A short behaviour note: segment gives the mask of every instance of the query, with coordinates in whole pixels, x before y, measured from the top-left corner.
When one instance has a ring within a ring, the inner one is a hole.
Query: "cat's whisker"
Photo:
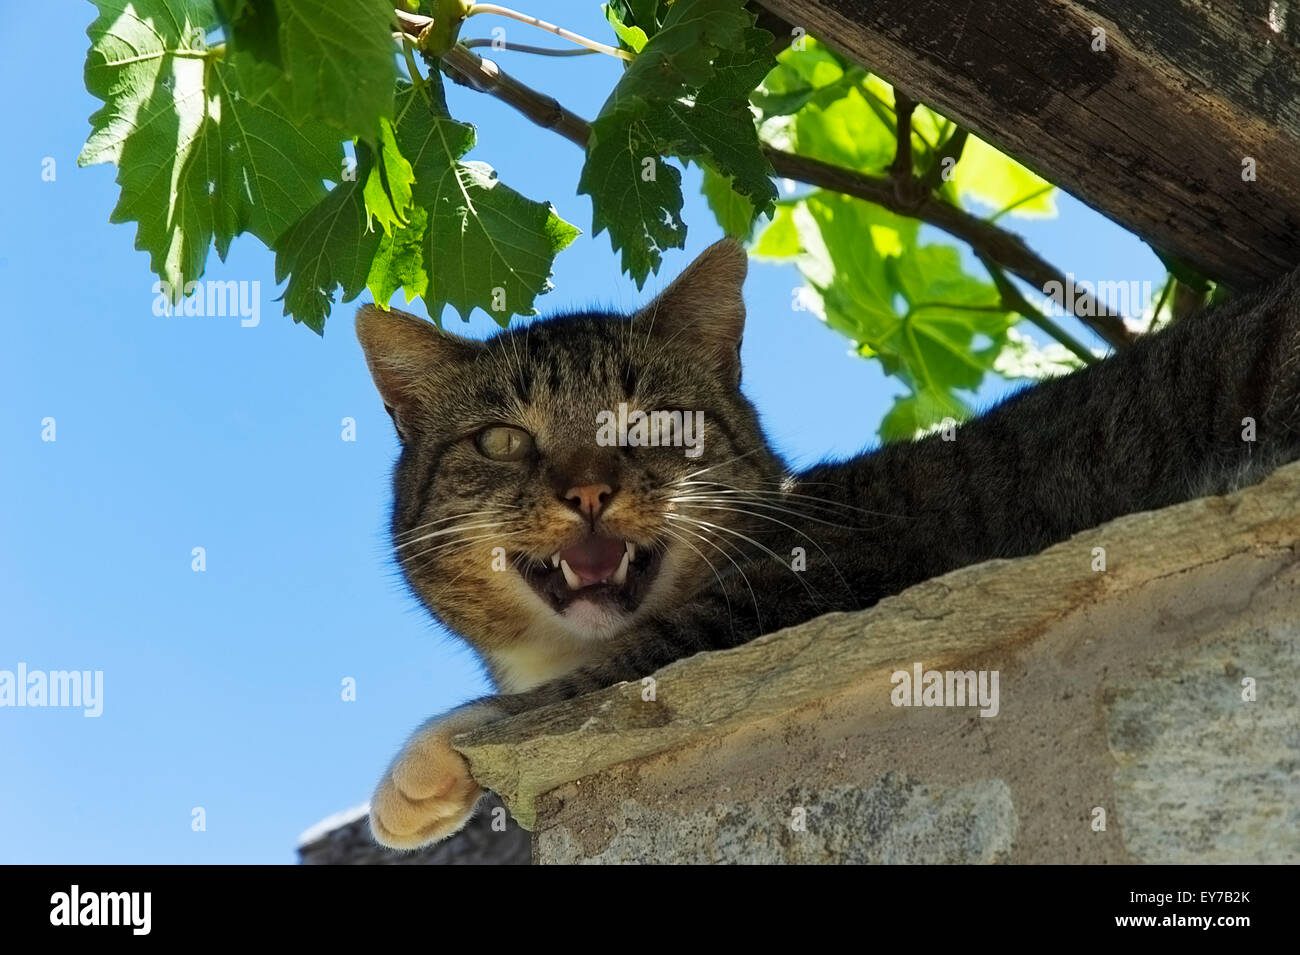
[[[795,518],[846,531],[861,531],[865,528],[828,520],[811,513],[770,501],[762,500],[755,500],[740,494],[727,497],[715,496],[708,494],[690,494],[666,499],[671,503],[687,505],[697,502],[716,504],[731,504],[742,503],[779,513],[783,513]]]
[[[470,538],[458,539],[444,542],[419,553],[405,558],[407,564],[413,564],[418,561],[424,561],[419,566],[410,568],[410,573],[415,574],[427,569],[439,555],[446,551],[456,548],[467,548],[475,544],[491,541],[498,541],[505,542],[511,540],[515,535],[511,534],[487,533]]]
[[[722,503],[747,503],[772,509],[782,510],[801,519],[822,523],[848,530],[866,530],[865,525],[847,522],[856,515],[823,503],[792,500],[778,494],[753,493],[742,490],[725,490],[708,487],[701,487],[697,489],[685,489],[682,493],[663,499],[671,503],[684,501],[708,499]]]
[[[667,519],[687,521],[701,528],[705,527],[740,538],[758,548],[774,559],[779,564],[789,570],[809,593],[816,596],[818,592],[809,585],[802,575],[790,568],[785,559],[760,542],[736,530],[686,515],[668,513],[664,515]]]
[[[732,615],[731,600],[727,594],[727,587],[714,564],[699,548],[695,546],[685,534],[689,534],[711,547],[729,559],[749,591],[749,597],[754,603],[754,617],[762,617],[758,610],[758,596],[754,594],[754,589],[750,586],[749,579],[741,568],[723,548],[692,530],[683,529],[681,535],[671,528],[664,528],[664,532],[684,544],[699,555],[699,559],[705,562],[718,580],[718,589],[722,592],[724,601],[727,605],[727,623],[731,628],[734,634],[736,630],[736,616]]]
[[[508,522],[504,521],[494,521],[455,526],[438,530],[398,545],[395,549],[400,550],[435,538],[463,533],[465,531],[493,528],[508,526]]]
[[[702,503],[693,503],[686,506],[726,511],[744,514],[779,525],[793,531],[814,546],[828,562],[843,585],[846,592],[852,592],[852,588],[836,564],[819,542],[807,534],[790,524],[765,514],[747,510],[718,504]]]
[[[405,560],[417,560],[425,555],[439,552],[459,546],[470,544],[485,540],[502,539],[508,536],[494,531],[493,532],[480,534],[472,537],[461,537],[441,542],[416,554],[406,555]]]
[[[415,527],[394,535],[394,540],[399,541],[421,533],[426,530],[451,521],[474,518],[504,516],[497,513],[500,508],[519,509],[514,505],[499,504],[492,507],[474,511],[462,512],[426,522]]]
[[[448,581],[440,582],[436,589],[431,592],[430,596],[433,598],[439,598],[445,593],[451,590],[455,583],[472,570],[472,566],[466,566],[458,573]]]
[[[679,481],[684,481],[713,470],[717,468],[732,464],[744,458],[763,450],[762,448],[754,448],[749,451],[736,455],[731,458],[721,461],[709,466],[687,474],[682,477]]]
[[[708,481],[690,481],[682,480],[673,483],[682,486],[711,486],[726,489],[718,493],[732,492],[740,494],[752,494],[788,500],[805,500],[829,508],[856,512],[872,517],[896,519],[911,519],[904,515],[868,510],[826,498],[789,491],[758,490],[742,488],[722,482]]]

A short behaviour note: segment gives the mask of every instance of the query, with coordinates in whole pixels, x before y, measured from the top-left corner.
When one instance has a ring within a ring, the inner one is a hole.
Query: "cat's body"
[[[450,743],[451,735],[489,720],[645,674],[685,655],[733,646],[831,610],[860,609],[921,580],[982,559],[1026,555],[1119,515],[1231,489],[1300,454],[1300,276],[1180,322],[1104,362],[1022,392],[960,428],[790,475],[763,439],[755,414],[738,389],[744,252],[733,243],[718,243],[644,311],[633,316],[570,316],[507,332],[484,344],[464,342],[407,315],[365,307],[357,324],[373,375],[404,441],[395,483],[394,537],[406,578],[432,612],[477,648],[502,694],[463,708],[422,727],[382,781],[372,806],[372,828],[387,845],[414,846],[455,832],[468,816],[479,792]],[[703,412],[704,441],[697,458],[681,447],[611,447],[596,425],[622,403],[630,409]]]

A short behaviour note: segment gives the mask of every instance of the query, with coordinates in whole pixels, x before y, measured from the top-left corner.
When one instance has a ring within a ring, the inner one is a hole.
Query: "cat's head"
[[[397,557],[410,585],[429,609],[476,647],[504,689],[521,689],[564,671],[641,616],[675,606],[743,550],[736,538],[748,525],[742,508],[729,506],[736,491],[776,492],[782,467],[763,439],[754,410],[739,390],[745,253],[734,241],[711,246],[650,305],[630,316],[598,313],[559,316],[503,331],[483,343],[459,338],[400,311],[363,306],[356,324],[371,373],[403,444],[396,471],[393,531]]]

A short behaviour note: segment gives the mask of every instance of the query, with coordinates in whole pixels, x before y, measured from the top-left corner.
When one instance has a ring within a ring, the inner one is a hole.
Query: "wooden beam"
[[[968,128],[1161,250],[1236,288],[1276,277],[1300,263],[1300,0],[907,0],[761,0],[769,9]],[[1254,181],[1242,176],[1252,160]]]

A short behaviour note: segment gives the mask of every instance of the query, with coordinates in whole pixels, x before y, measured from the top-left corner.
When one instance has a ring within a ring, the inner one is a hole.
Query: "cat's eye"
[[[517,461],[529,454],[533,446],[532,436],[522,429],[506,426],[492,426],[482,430],[475,436],[475,444],[481,454],[490,459],[498,461]]]

